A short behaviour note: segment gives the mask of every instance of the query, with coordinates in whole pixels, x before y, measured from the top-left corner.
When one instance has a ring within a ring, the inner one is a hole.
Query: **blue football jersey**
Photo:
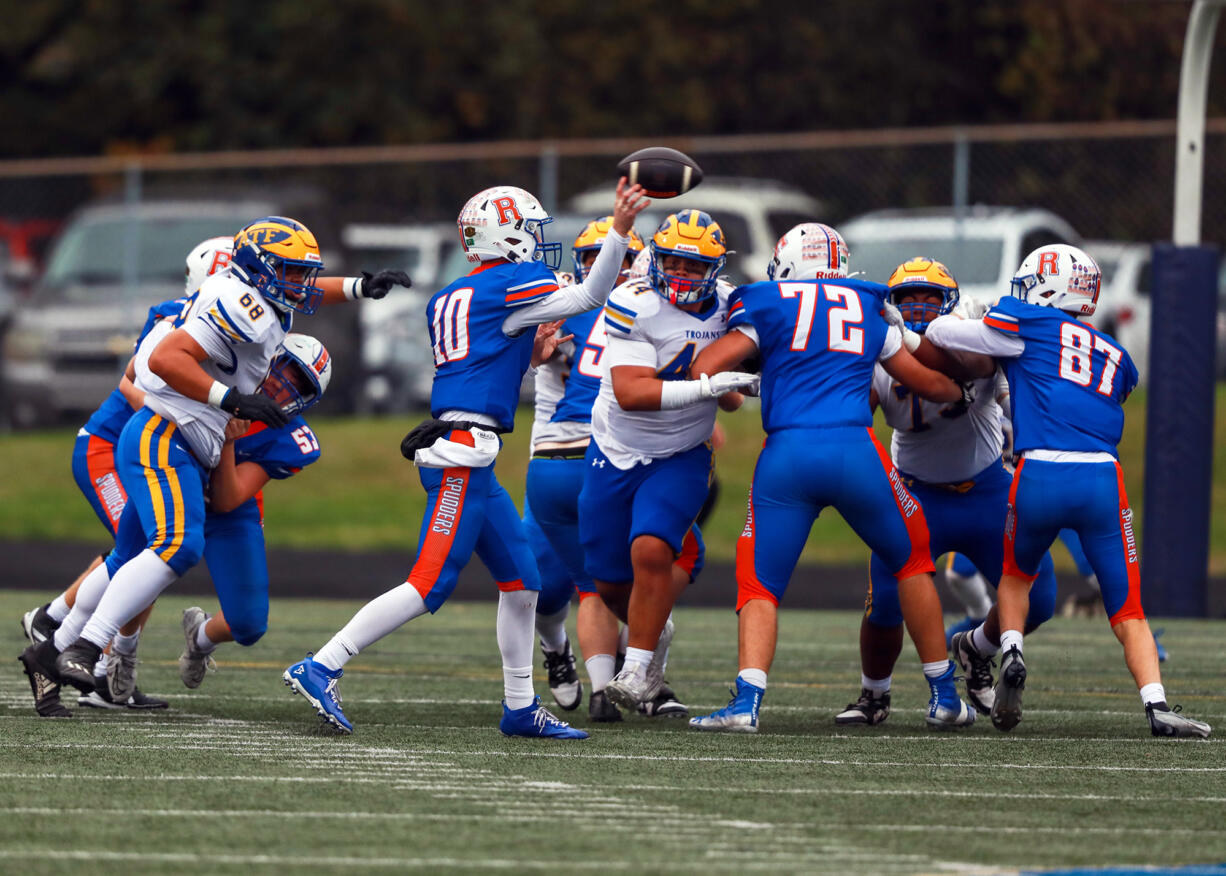
[[[1019,357],[999,359],[1010,387],[1015,450],[1042,449],[1061,451],[1106,452],[1116,455],[1124,420],[1122,403],[1138,382],[1138,371],[1128,354],[1115,340],[1057,309],[1027,303],[1015,298],[1004,298],[982,318],[985,325],[1005,335],[1023,339],[1026,349]]]
[[[84,428],[91,434],[116,444],[124,426],[135,412],[117,387],[88,420]],[[178,317],[188,300],[183,297],[162,302],[150,308],[145,322],[134,346],[138,347],[148,333],[161,319]]]
[[[881,314],[886,286],[861,280],[842,279],[798,282],[761,282],[738,288],[730,299],[728,329],[751,324],[758,334],[762,368],[761,399],[763,427],[768,434],[778,429],[873,425],[869,401],[873,370],[884,344],[889,327]]]
[[[249,461],[260,465],[272,479],[286,479],[320,458],[319,442],[313,432],[302,417],[296,416],[284,428],[272,429],[259,422],[253,423],[247,432],[234,442],[235,464]]]
[[[592,407],[599,391],[604,366],[601,361],[606,345],[606,335],[602,308],[596,309],[567,318],[560,331],[560,335],[573,334],[575,350],[563,396],[556,407],[550,422],[591,422]]]
[[[511,309],[542,300],[558,288],[554,274],[539,261],[515,263],[499,262],[485,264],[436,293],[428,302],[426,314],[436,367],[431,396],[431,412],[436,418],[449,409],[486,414],[494,418],[503,430],[512,430],[521,382],[531,360],[535,332],[526,331],[513,338],[503,333],[501,326]]]

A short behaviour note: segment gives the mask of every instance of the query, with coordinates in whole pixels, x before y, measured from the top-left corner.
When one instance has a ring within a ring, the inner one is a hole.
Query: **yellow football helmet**
[[[613,225],[614,217],[610,215],[590,221],[575,239],[572,250],[575,282],[581,282],[587,273],[583,263],[583,258],[586,253],[599,251]],[[632,263],[639,253],[644,250],[645,245],[638,233],[631,228],[626,257]],[[625,275],[627,269],[621,273]]]
[[[924,257],[913,257],[897,267],[887,282],[890,301],[898,307],[908,328],[918,333],[923,333],[929,323],[938,316],[948,314],[957,306],[960,296],[957,282],[946,266],[940,262]],[[907,295],[909,291],[934,292],[942,296],[941,304],[922,302],[899,303],[899,299]]]
[[[699,210],[687,209],[666,217],[653,236],[650,245],[651,259],[648,276],[656,292],[674,304],[695,303],[715,295],[716,281],[726,262],[727,249],[722,230],[710,215]],[[667,256],[676,256],[705,264],[705,273],[701,279],[692,279],[667,273],[662,265]]]
[[[323,266],[318,243],[310,230],[295,220],[284,217],[271,216],[259,219],[240,230],[235,237],[231,268],[245,282],[257,289],[273,306],[282,311],[289,309],[305,314],[313,314],[322,301],[323,292],[313,284]]]

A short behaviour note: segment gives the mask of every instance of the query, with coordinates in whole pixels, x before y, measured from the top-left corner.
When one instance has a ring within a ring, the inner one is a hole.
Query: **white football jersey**
[[[146,406],[176,423],[199,461],[208,468],[216,466],[224,440],[224,429],[232,415],[207,404],[186,397],[170,387],[148,368],[149,357],[157,344],[174,330],[181,327],[201,345],[209,356],[200,365],[211,377],[246,394],[254,392],[267,374],[271,363],[291,326],[290,315],[281,316],[257,291],[226,271],[209,277],[176,320],[163,320],[146,337],[135,354],[136,386],[146,393]]]
[[[894,429],[891,445],[891,455],[896,466],[904,473],[929,483],[960,483],[972,478],[1002,455],[1003,438],[1000,422],[1002,413],[995,396],[996,375],[974,381],[975,401],[965,411],[958,405],[932,402],[921,398],[897,382],[878,364],[874,370],[872,386],[876,393],[888,424]]]
[[[589,423],[572,421],[550,422],[558,404],[565,392],[566,372],[574,367],[573,360],[575,346],[573,342],[567,342],[559,348],[563,352],[538,367],[535,377],[534,419],[530,440],[530,453],[535,453],[538,444],[543,442],[556,443],[567,443],[579,441],[590,436],[591,428]]]
[[[689,450],[710,439],[718,407],[716,399],[704,400],[681,409],[649,411],[625,411],[619,406],[613,391],[609,368],[618,365],[638,365],[652,367],[663,378],[688,379],[689,367],[700,351],[727,332],[727,300],[734,287],[720,280],[710,308],[701,313],[684,311],[662,298],[645,279],[627,281],[613,290],[604,311],[607,343],[600,389],[592,411],[592,435],[609,460],[622,469]]]

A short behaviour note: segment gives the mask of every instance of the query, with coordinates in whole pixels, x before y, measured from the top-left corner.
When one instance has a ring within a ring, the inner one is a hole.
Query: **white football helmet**
[[[197,290],[208,276],[229,267],[233,249],[233,237],[214,237],[201,242],[187,255],[185,274],[185,295],[190,295]]]
[[[272,361],[268,374],[258,389],[278,403],[286,414],[293,416],[302,412],[320,400],[330,381],[332,366],[329,353],[319,340],[311,336],[298,333],[288,333],[283,340],[283,348]]]
[[[630,280],[644,278],[648,275],[652,259],[650,250],[645,248],[637,254],[627,274],[627,279]]]
[[[1022,262],[1011,281],[1011,295],[1032,304],[1053,307],[1076,316],[1091,316],[1095,311],[1101,289],[1102,272],[1095,261],[1081,249],[1067,244],[1053,244],[1035,249]]]
[[[773,281],[788,281],[845,278],[848,274],[849,252],[846,242],[834,228],[820,223],[803,223],[794,227],[781,237],[775,247],[773,257],[767,269],[768,278]]]
[[[512,186],[498,186],[484,190],[471,198],[460,212],[457,222],[463,248],[470,263],[502,259],[514,262],[543,261],[552,271],[560,267],[562,243],[545,243],[543,227],[553,221],[535,196],[520,188]]]

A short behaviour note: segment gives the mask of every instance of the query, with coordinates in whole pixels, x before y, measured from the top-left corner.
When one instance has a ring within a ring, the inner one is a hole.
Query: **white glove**
[[[716,398],[725,394],[730,391],[743,390],[751,395],[758,395],[760,383],[760,375],[741,372],[720,372],[713,376],[702,374],[699,378],[708,397]]]
[[[959,309],[964,313],[966,318],[971,319],[981,319],[991,308],[992,304],[988,302],[966,297],[961,300]]]
[[[897,327],[901,331],[905,329],[905,322],[899,309],[894,305],[888,301],[883,304],[883,316],[887,324]]]

